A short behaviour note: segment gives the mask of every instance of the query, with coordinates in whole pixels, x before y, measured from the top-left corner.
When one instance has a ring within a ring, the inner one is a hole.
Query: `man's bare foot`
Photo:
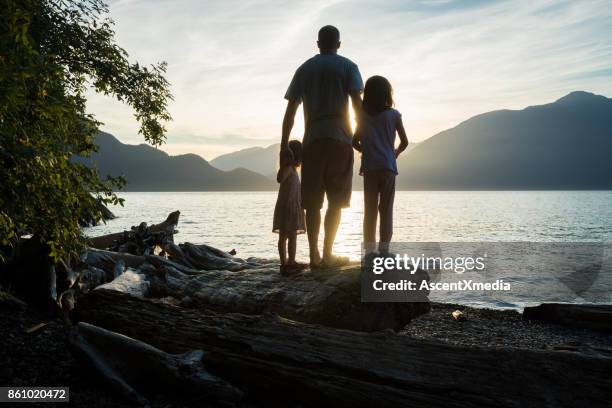
[[[312,269],[316,269],[321,267],[322,261],[322,259],[319,253],[317,252],[315,253],[311,253],[310,256],[310,266]]]
[[[322,266],[325,267],[337,267],[347,265],[350,263],[350,259],[347,257],[338,256],[334,255],[329,255],[331,256],[324,257],[322,261]]]

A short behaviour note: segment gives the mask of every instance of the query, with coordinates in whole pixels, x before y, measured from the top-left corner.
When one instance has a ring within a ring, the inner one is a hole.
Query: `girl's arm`
[[[395,154],[396,158],[408,147],[409,143],[403,124],[401,116],[398,119],[396,126],[396,129],[400,138],[400,144],[396,150],[395,149]]]
[[[284,151],[281,151],[279,169],[277,175],[277,183],[281,183],[289,176],[293,161],[293,156],[292,151],[288,149]]]
[[[290,174],[291,166],[289,165],[285,165],[280,167],[277,174],[277,181],[278,183],[282,183]]]

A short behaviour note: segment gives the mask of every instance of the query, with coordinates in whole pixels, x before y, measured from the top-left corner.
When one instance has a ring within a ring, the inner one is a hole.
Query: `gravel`
[[[585,352],[592,352],[612,356],[612,335],[605,334],[586,329],[570,328],[553,324],[537,322],[524,321],[521,314],[514,310],[477,309],[459,305],[433,303],[431,312],[413,320],[401,333],[415,338],[433,340],[462,346],[507,347],[524,349],[561,350]],[[463,311],[466,321],[456,321],[450,314],[456,310]]]

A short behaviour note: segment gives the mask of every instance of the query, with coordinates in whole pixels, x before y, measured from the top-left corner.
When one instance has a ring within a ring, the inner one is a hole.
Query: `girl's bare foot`
[[[284,275],[289,276],[297,274],[301,272],[304,268],[301,267],[301,265],[304,265],[305,268],[307,266],[304,264],[285,264],[286,265],[281,265],[280,270],[281,274]]]

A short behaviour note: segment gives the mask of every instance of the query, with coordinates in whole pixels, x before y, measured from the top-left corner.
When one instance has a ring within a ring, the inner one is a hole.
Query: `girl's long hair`
[[[394,106],[393,95],[393,90],[389,81],[384,77],[376,75],[369,78],[366,82],[364,91],[363,108],[364,111],[370,114],[376,114]]]
[[[275,171],[278,172],[281,167],[289,165],[299,167],[302,165],[303,147],[301,142],[297,140],[291,140],[288,144],[290,154],[284,155],[277,163],[275,167]]]

